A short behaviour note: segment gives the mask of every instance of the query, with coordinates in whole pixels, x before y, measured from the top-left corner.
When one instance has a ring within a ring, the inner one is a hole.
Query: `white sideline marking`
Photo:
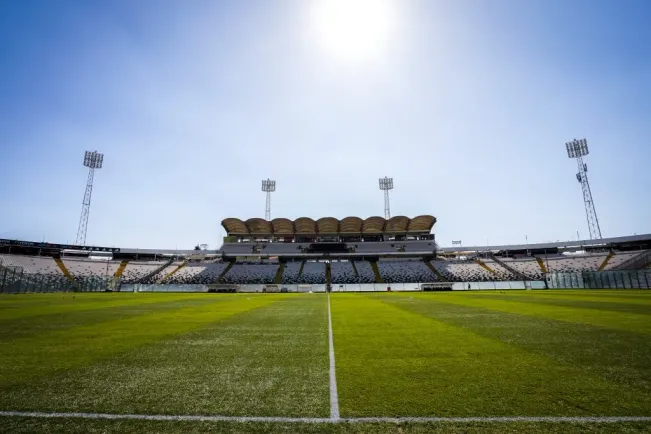
[[[383,417],[335,418],[283,417],[213,416],[191,415],[156,415],[134,414],[85,413],[37,412],[12,411],[0,411],[0,417],[65,418],[124,420],[182,421],[236,422],[291,423],[332,424],[345,423],[425,423],[429,422],[450,423],[481,422],[501,423],[522,422],[535,422],[558,423],[566,422],[581,423],[608,423],[631,422],[651,422],[651,417],[639,416],[619,416],[609,417],[597,416],[575,417],[531,417],[525,416],[517,417]]]
[[[329,367],[330,389],[330,414],[332,420],[339,420],[340,416],[338,400],[338,396],[336,379],[335,360],[333,336],[330,302],[330,296],[328,292],[328,312],[329,334],[329,361],[330,365]]]

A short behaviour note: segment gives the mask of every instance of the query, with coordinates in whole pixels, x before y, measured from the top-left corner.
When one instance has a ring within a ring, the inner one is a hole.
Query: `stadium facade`
[[[7,293],[69,291],[255,292],[362,291],[582,288],[651,288],[651,234],[603,239],[534,244],[439,248],[431,231],[437,219],[429,214],[410,218],[403,216],[336,219],[328,216],[316,220],[306,217],[294,219],[278,218],[272,220],[227,218],[221,222],[227,234],[219,250],[182,250],[123,248],[56,244],[0,239],[0,292]]]

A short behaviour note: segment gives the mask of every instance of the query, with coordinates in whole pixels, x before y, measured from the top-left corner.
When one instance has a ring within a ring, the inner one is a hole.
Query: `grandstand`
[[[437,219],[429,214],[412,218],[398,216],[387,219],[380,217],[347,217],[340,220],[332,217],[265,220],[258,218],[247,219],[227,218],[221,222],[227,234],[221,247],[214,251],[115,248],[66,245],[0,239],[0,291],[7,292],[128,290],[201,291],[221,290],[267,291],[274,285],[288,291],[297,290],[297,284],[317,291],[406,289],[415,290],[433,287],[453,289],[548,288],[565,281],[583,288],[598,282],[616,287],[651,287],[651,235],[553,243],[450,248],[437,246],[432,229]]]

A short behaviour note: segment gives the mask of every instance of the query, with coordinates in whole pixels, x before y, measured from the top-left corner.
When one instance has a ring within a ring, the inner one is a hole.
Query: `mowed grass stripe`
[[[639,405],[631,401],[641,396],[626,387],[611,383],[574,367],[556,362],[548,358],[496,340],[483,337],[464,329],[389,305],[376,298],[334,294],[331,298],[333,317],[340,408],[342,417],[371,416],[567,416],[638,415]],[[616,400],[603,397],[618,396]]]
[[[224,302],[217,301],[221,295],[215,295],[214,299],[208,300],[202,305],[183,308],[176,310],[163,312],[51,332],[29,337],[0,342],[0,388],[23,383],[38,377],[58,371],[86,365],[96,360],[122,352],[174,335],[182,334],[203,327],[212,322],[275,302],[281,296],[257,296],[232,298]]]
[[[471,292],[445,293],[436,294],[440,302],[449,303],[494,310],[502,312],[514,313],[577,323],[583,323],[603,327],[640,333],[651,334],[651,321],[649,315],[611,311],[548,305],[527,303],[523,301],[517,301],[510,299],[493,299],[483,295],[477,295]]]
[[[5,306],[5,302],[0,300],[0,321],[46,315],[57,314],[102,308],[112,308],[126,306],[131,306],[175,300],[184,300],[211,297],[207,294],[157,294],[111,293],[94,294],[82,293],[66,293],[62,294],[49,294],[45,298],[50,300],[35,299],[33,305],[29,300],[34,295],[22,295],[27,301],[23,303],[14,303],[10,306]]]
[[[554,306],[578,308],[579,309],[587,309],[604,310],[616,312],[621,312],[645,315],[651,315],[651,304],[642,304],[626,303],[621,300],[617,301],[602,300],[570,299],[545,297],[527,296],[529,297],[515,296],[507,293],[503,294],[484,295],[483,298],[495,300],[503,300],[537,304],[542,304]]]
[[[199,330],[155,342],[94,363],[6,390],[0,401],[4,408],[36,410],[155,414],[212,414],[242,416],[328,417],[329,411],[327,317],[327,300],[322,295],[285,295],[271,304],[214,322]],[[266,300],[276,296],[263,296]]]
[[[651,346],[647,335],[577,323],[561,321],[439,302],[436,295],[422,294],[411,296],[394,294],[381,297],[383,301],[409,311],[421,314],[449,324],[467,329],[482,336],[520,347],[524,350],[537,353],[559,362],[575,367],[584,372],[599,376],[612,382],[636,389],[639,396],[634,403],[647,406],[640,408],[640,413],[651,406],[651,372],[648,368],[651,364]],[[612,396],[608,399],[618,400],[619,396]]]
[[[200,306],[209,303],[226,301],[232,298],[227,296],[216,298],[212,293],[210,297],[196,297],[167,301],[158,298],[158,302],[112,307],[99,307],[95,309],[76,311],[38,316],[24,317],[11,320],[0,321],[0,341],[6,341],[74,327],[84,326],[142,315],[146,315],[166,311],[176,310],[187,307]]]

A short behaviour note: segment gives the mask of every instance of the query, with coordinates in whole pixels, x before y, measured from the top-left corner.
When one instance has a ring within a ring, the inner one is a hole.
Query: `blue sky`
[[[272,217],[370,216],[383,214],[383,197],[376,184],[379,176],[394,176],[396,187],[391,196],[392,215],[434,214],[439,220],[434,229],[441,246],[460,238],[465,245],[556,241],[588,236],[580,187],[575,178],[576,164],[565,155],[564,142],[586,136],[592,153],[586,158],[593,194],[604,237],[651,232],[651,145],[651,5],[648,1],[552,0],[392,0],[391,32],[370,54],[349,58],[326,50],[314,31],[313,3],[324,0],[58,1],[22,0],[0,4],[0,204],[0,237],[72,243],[75,238],[87,173],[81,163],[85,149],[104,152],[104,167],[96,174],[87,243],[128,247],[190,248],[200,242],[216,247],[224,234],[219,222],[226,217],[263,217],[265,203],[259,180],[269,177],[278,181],[272,201]]]

